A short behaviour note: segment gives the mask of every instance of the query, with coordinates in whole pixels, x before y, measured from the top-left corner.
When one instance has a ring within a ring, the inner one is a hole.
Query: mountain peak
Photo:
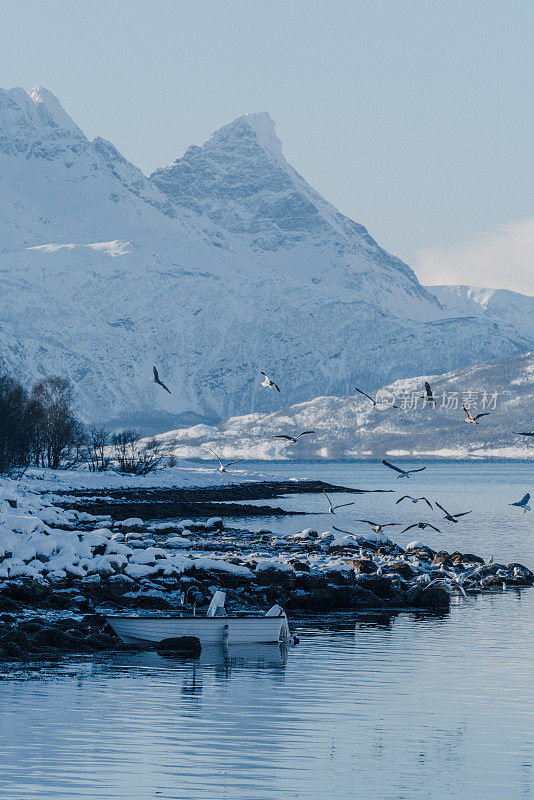
[[[215,131],[206,144],[207,145],[225,142],[236,144],[238,139],[248,135],[253,134],[262,150],[271,155],[278,160],[283,160],[282,145],[276,133],[275,124],[269,113],[265,112],[248,113],[239,117],[232,122]]]
[[[28,94],[34,104],[42,122],[50,124],[50,122],[59,128],[65,130],[75,133],[81,133],[80,129],[76,125],[64,109],[57,97],[53,93],[41,86],[36,86]]]

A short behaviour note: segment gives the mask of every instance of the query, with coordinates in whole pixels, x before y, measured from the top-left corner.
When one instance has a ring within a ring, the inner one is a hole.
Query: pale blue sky
[[[5,88],[40,84],[53,91],[88,136],[104,135],[146,173],[180,156],[190,143],[201,144],[213,130],[248,111],[269,110],[276,123],[286,157],[316,189],[341,210],[365,225],[384,247],[420,267],[424,280],[433,269],[465,282],[499,284],[530,290],[531,219],[534,217],[533,118],[534,4],[530,0],[0,0],[0,83]],[[509,264],[505,253],[495,268],[493,283],[475,274],[486,262],[476,263],[479,244],[486,260],[491,236],[507,239],[519,226],[527,247],[514,241],[515,263]],[[451,274],[467,258],[459,278]]]

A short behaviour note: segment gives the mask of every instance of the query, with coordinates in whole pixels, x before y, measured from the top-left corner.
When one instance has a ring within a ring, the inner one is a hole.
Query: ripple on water
[[[343,615],[297,621],[300,644],[284,659],[256,647],[224,658],[222,652],[203,652],[200,662],[176,660],[154,654],[122,653],[89,660],[85,657],[38,669],[9,665],[0,684],[0,799],[5,800],[98,800],[165,798],[176,800],[319,800],[325,797],[400,800],[526,799],[534,797],[534,590],[481,596],[453,604],[449,614]],[[445,530],[431,545],[452,549],[456,546],[534,564],[534,544],[530,524],[504,507],[510,493],[533,476],[523,465],[435,465],[413,486],[462,508],[471,499],[475,510],[468,525]],[[321,465],[318,478],[365,488],[365,484],[397,488],[372,465]],[[396,496],[359,497],[358,512],[391,514]]]

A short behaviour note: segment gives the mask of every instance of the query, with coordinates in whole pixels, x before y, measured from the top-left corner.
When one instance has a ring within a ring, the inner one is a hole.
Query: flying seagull
[[[261,373],[264,377],[264,379],[261,383],[261,386],[268,388],[274,387],[279,393],[281,391],[280,390],[278,386],[271,380],[269,378],[264,372],[260,371],[260,375]]]
[[[444,512],[446,520],[452,523],[458,522],[457,518],[473,512],[471,511],[458,513],[454,514],[450,514],[446,509],[435,500],[435,505]]]
[[[434,585],[439,584],[445,585],[443,586],[450,591],[452,590],[452,586],[456,586],[467,600],[467,595],[463,587],[460,582],[451,578],[435,578],[429,583],[424,587],[425,589]]]
[[[429,500],[425,497],[421,497],[415,498],[411,496],[407,495],[404,495],[396,501],[396,504],[398,504],[402,502],[402,501],[406,499],[410,499],[414,504],[420,501],[424,501],[430,508],[433,511],[433,507]]]
[[[421,398],[426,400],[426,402],[433,403],[435,406],[436,402],[436,401],[429,383],[425,381],[424,384],[425,389],[425,393]]]
[[[466,415],[465,422],[473,424],[477,424],[476,421],[480,418],[484,416],[489,415],[489,412],[485,412],[476,414],[477,415],[472,416],[467,406],[463,403],[463,409]]]
[[[382,532],[383,528],[393,526],[397,526],[401,523],[391,523],[379,524],[375,522],[367,520],[359,519],[357,522],[365,523],[370,525],[375,533],[378,534]]]
[[[534,437],[534,432],[514,432],[514,434],[519,435],[530,437]]]
[[[401,532],[403,533],[414,528],[418,528],[424,530],[428,527],[440,533],[441,533],[440,529],[439,529],[431,524],[426,522],[418,522],[420,523],[415,523],[408,526]]]
[[[408,470],[404,470],[392,464],[386,460],[382,459],[382,463],[391,469],[399,473],[398,477],[400,478],[409,477],[411,473],[419,472],[425,470],[426,466],[420,468]]]
[[[275,435],[270,438],[287,440],[292,442],[293,446],[295,446],[297,442],[301,437],[306,435],[315,434],[315,431],[307,430],[300,433],[295,437],[288,435]]]
[[[339,508],[349,506],[354,504],[354,501],[352,502],[341,504],[334,506],[332,506],[330,499],[324,490],[323,493],[327,499],[329,506],[327,514],[335,514],[335,511]]]
[[[530,493],[526,493],[520,501],[508,504],[511,506],[521,507],[525,513],[531,510],[531,507],[529,503],[530,499]]]
[[[167,386],[160,380],[159,376],[158,371],[155,365],[154,364],[152,368],[153,370],[153,377],[151,380],[160,386],[166,391],[170,394],[172,394],[171,393]]]
[[[354,390],[364,396],[368,398],[375,407],[377,405],[377,401],[372,397],[358,388],[354,386]],[[395,405],[390,406],[394,408],[399,408],[399,406]]]
[[[238,463],[238,462],[244,460],[242,459],[234,460],[226,463],[224,465],[217,453],[210,448],[208,447],[207,449],[214,454],[220,465],[218,469],[218,472],[223,473],[226,471],[226,468],[233,464]]]

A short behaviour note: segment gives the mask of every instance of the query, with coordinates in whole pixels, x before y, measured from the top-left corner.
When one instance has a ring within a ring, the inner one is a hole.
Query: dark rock
[[[28,658],[28,654],[17,644],[12,642],[2,642],[0,646],[0,658],[7,660],[12,659],[21,660],[25,660]]]
[[[348,566],[346,570],[332,569],[328,569],[323,572],[328,583],[337,586],[342,586],[354,584],[355,581],[354,570]]]
[[[294,570],[298,572],[305,572],[310,573],[310,567],[308,563],[301,561],[297,559],[290,559],[290,562]]]
[[[451,555],[445,551],[440,551],[435,554],[431,564],[431,566],[438,566],[443,565],[448,567],[452,567],[453,563]]]
[[[513,570],[514,576],[515,579],[524,582],[524,585],[532,585],[534,582],[534,573],[523,565],[519,563],[512,563],[508,565],[509,569]]]
[[[0,612],[15,612],[19,609],[19,605],[16,601],[2,595],[0,595]]]
[[[371,574],[377,572],[377,566],[373,560],[369,559],[351,559],[346,562],[353,567],[356,573],[367,574]]]
[[[301,589],[311,589],[326,588],[328,584],[328,581],[323,573],[302,573],[297,575],[295,583],[296,588]]]
[[[408,580],[414,576],[415,572],[411,566],[407,562],[399,561],[387,567],[388,571],[393,572],[399,575],[406,580]]]
[[[156,644],[156,649],[159,651],[177,653],[188,656],[197,657],[201,654],[202,648],[200,640],[196,637],[192,636],[182,636],[180,637],[167,638]]]
[[[470,553],[465,553],[467,554],[463,554],[463,558],[462,559],[464,563],[472,563],[485,564],[484,560],[480,557]]]
[[[262,586],[295,586],[295,575],[293,571],[279,569],[274,565],[265,568],[258,572],[256,572],[254,576],[257,583]]]
[[[360,574],[356,576],[356,582],[361,587],[381,598],[386,598],[390,597],[394,590],[394,588],[390,578],[384,576]]]
[[[447,591],[441,587],[437,586],[425,587],[415,586],[407,591],[407,602],[409,606],[418,608],[427,609],[446,608],[450,608],[450,597]]]

